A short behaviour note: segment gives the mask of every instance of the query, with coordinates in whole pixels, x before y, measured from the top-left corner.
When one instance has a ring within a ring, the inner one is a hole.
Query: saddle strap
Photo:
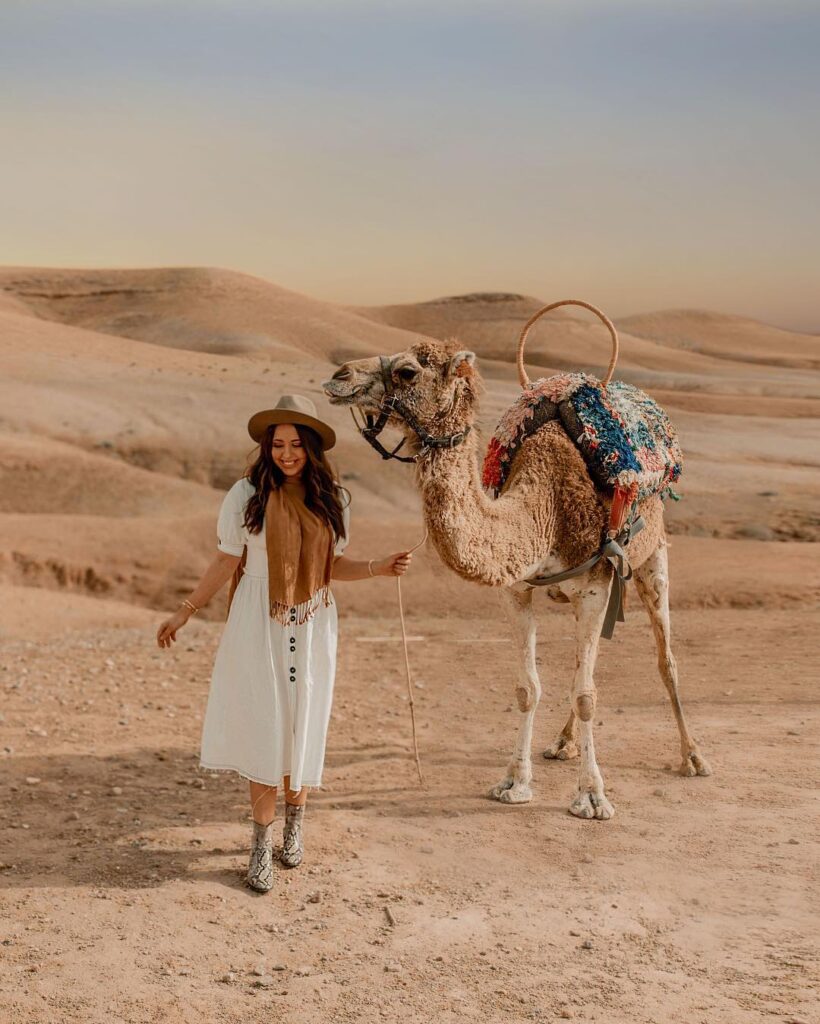
[[[645,527],[644,520],[639,515],[630,526],[616,537],[607,537],[597,553],[580,565],[568,570],[548,576],[535,576],[523,581],[531,586],[550,586],[581,575],[595,566],[604,557],[613,565],[614,573],[601,633],[602,638],[612,639],[616,622],[624,622],[623,599],[626,582],[632,578],[632,570],[628,562],[626,548],[630,540]]]

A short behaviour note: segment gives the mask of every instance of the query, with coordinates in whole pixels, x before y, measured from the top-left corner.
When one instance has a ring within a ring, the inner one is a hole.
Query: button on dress
[[[247,562],[234,596],[215,657],[202,731],[200,766],[209,770],[232,770],[250,780],[278,787],[289,774],[291,790],[321,785],[327,733],[333,697],[337,641],[337,610],[333,596],[327,607],[321,601],[312,618],[298,626],[295,609],[291,609],[289,625],[283,626],[269,615],[267,554],[264,523],[259,534],[251,534],[243,524],[244,507],[255,490],[245,477],[234,484],[223,500],[217,523],[218,549],[239,557],[247,545]],[[334,554],[341,555],[347,544],[347,537],[336,539]],[[342,509],[346,534],[349,530],[349,510]]]

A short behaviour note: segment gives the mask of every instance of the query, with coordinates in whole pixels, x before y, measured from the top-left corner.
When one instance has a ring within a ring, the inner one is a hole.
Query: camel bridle
[[[354,406],[350,406],[351,415],[357,430],[361,435],[385,460],[392,459],[407,463],[415,462],[429,451],[439,449],[451,449],[462,443],[468,435],[471,429],[469,425],[463,430],[450,435],[436,436],[429,434],[407,407],[395,389],[393,382],[390,359],[384,356],[379,356],[379,369],[384,389],[384,393],[379,404],[380,411],[377,417],[374,413],[363,413],[364,426],[357,421]],[[379,440],[379,436],[386,426],[391,415],[398,415],[418,437],[422,447],[416,455],[404,456],[397,454],[408,438],[402,438],[393,450],[386,449]]]

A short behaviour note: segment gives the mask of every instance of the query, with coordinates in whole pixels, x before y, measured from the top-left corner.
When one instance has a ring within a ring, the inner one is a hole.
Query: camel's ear
[[[467,350],[463,350],[456,353],[451,359],[448,365],[447,370],[448,375],[453,376],[467,377],[472,376],[473,370],[476,360],[476,356],[474,352]]]

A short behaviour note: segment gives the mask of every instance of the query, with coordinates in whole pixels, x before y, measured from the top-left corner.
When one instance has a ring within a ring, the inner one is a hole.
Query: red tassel
[[[616,486],[614,492],[610,513],[608,527],[608,536],[615,537],[621,532],[628,511],[637,496],[638,486],[636,481],[628,487]]]

